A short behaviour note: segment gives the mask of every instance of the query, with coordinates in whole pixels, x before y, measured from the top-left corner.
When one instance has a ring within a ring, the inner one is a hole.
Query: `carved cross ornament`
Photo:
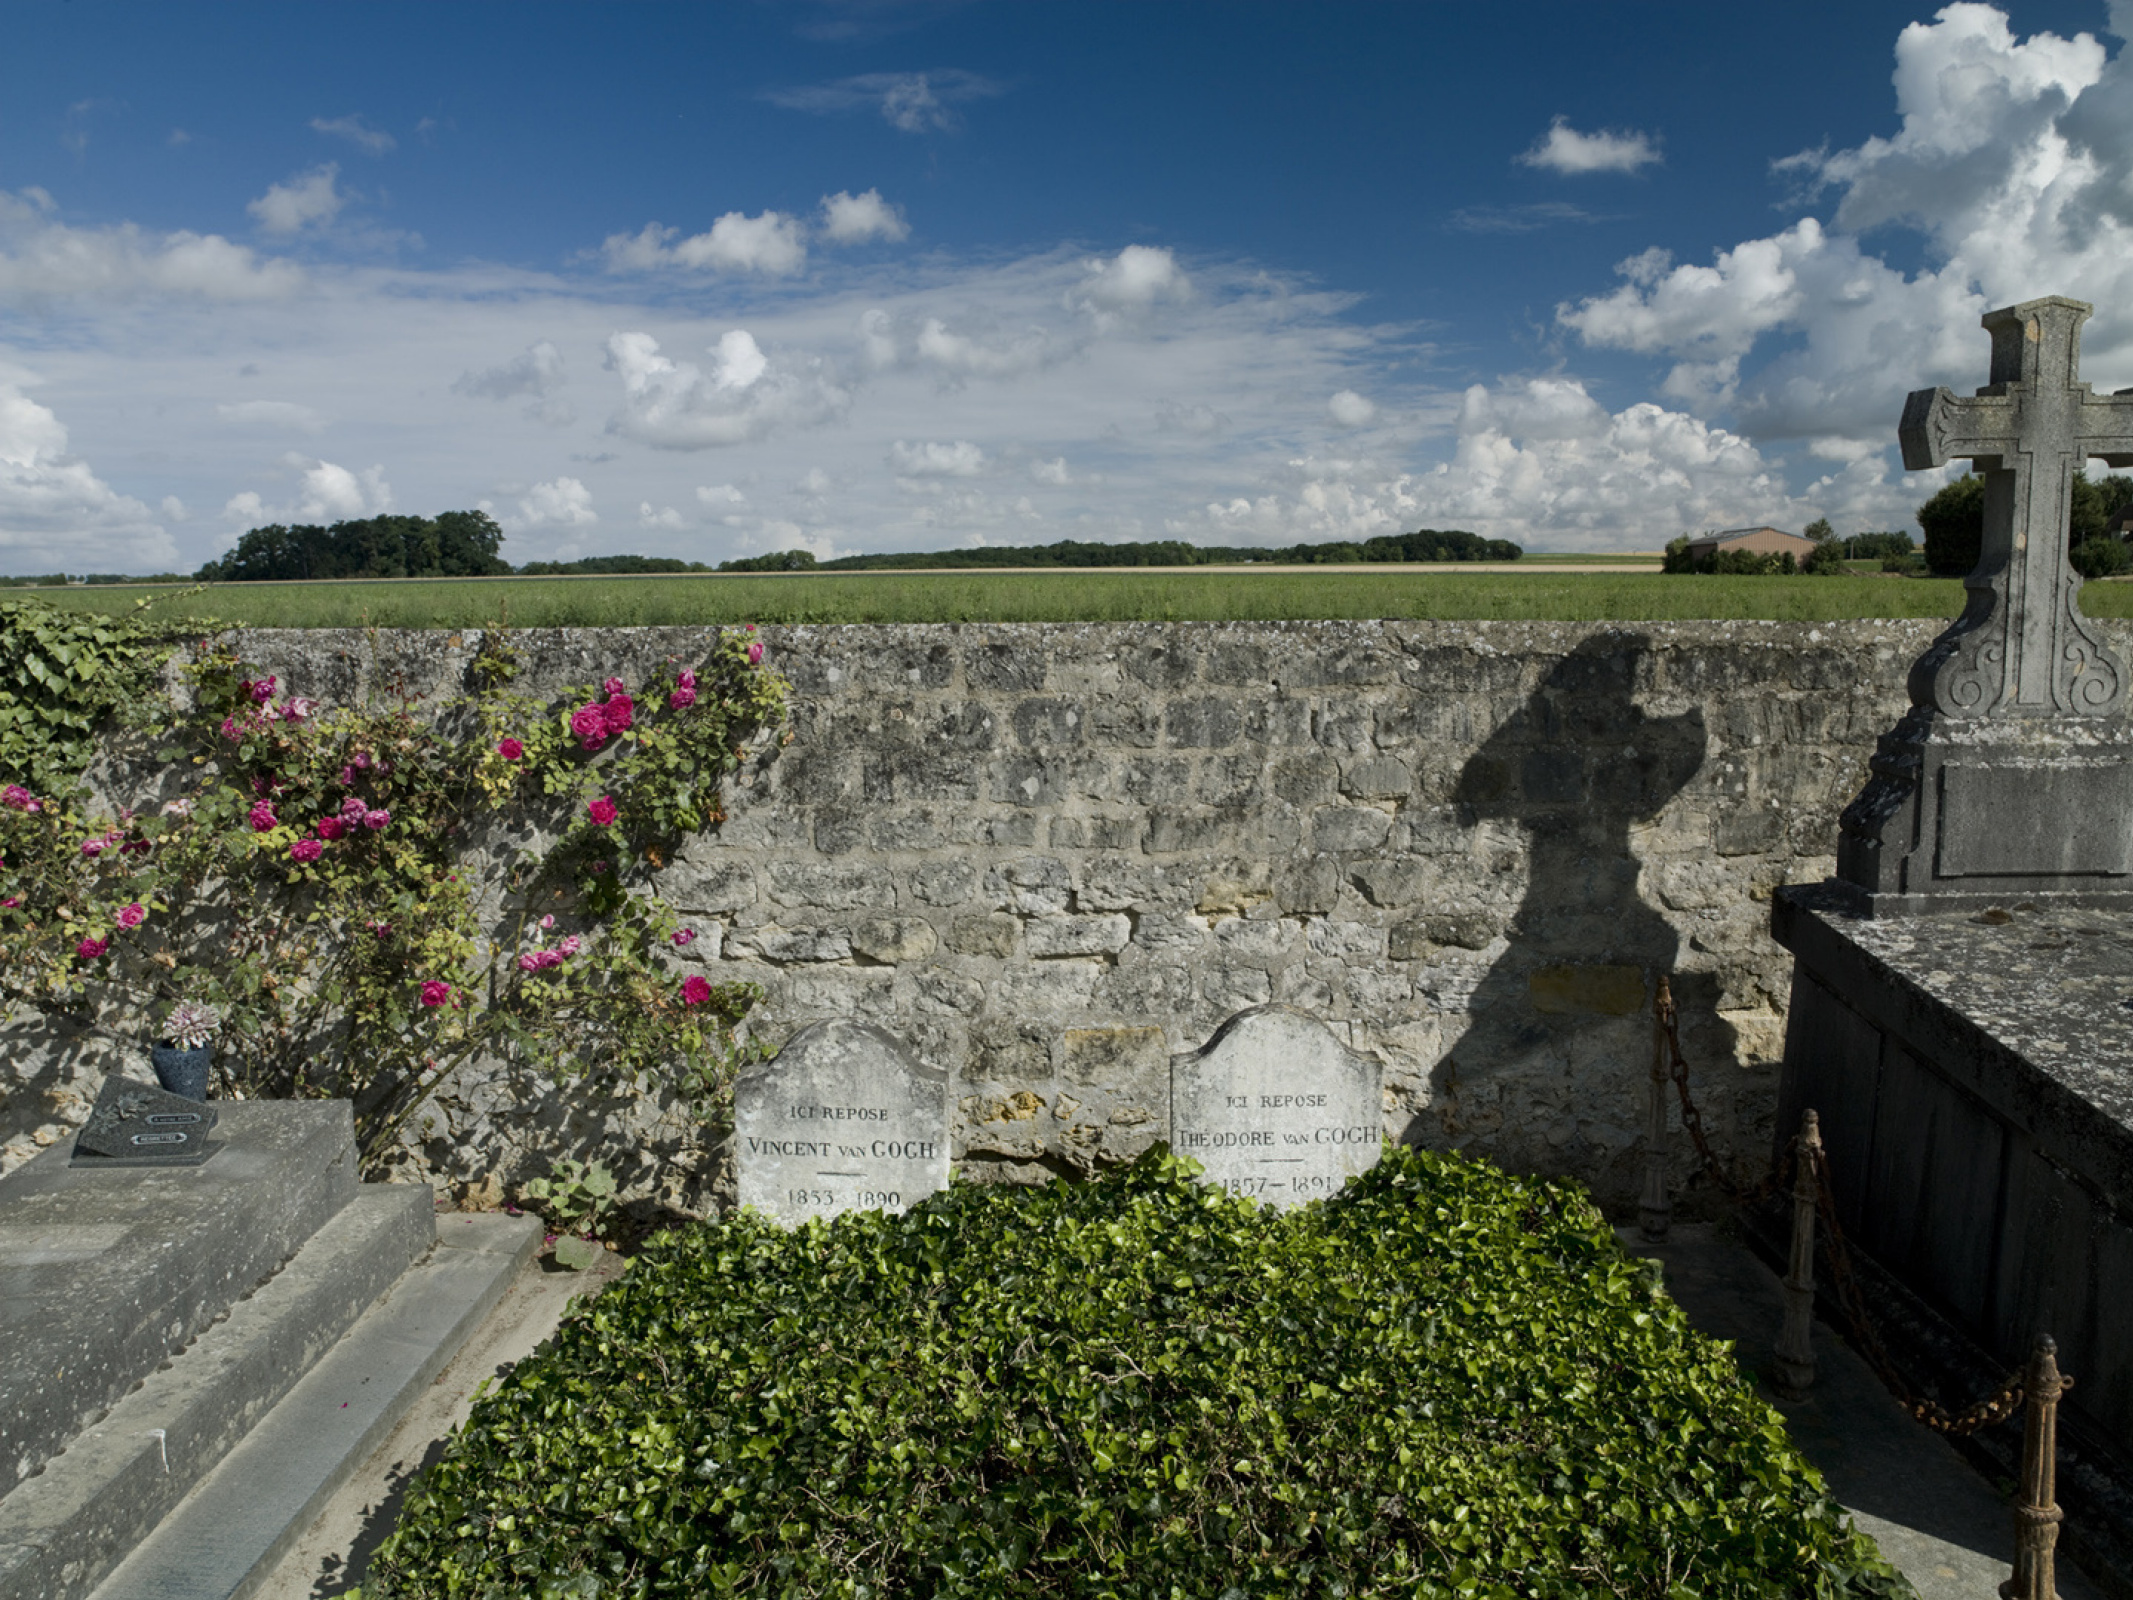
[[[2067,535],[2074,473],[2092,456],[2114,467],[2133,466],[2133,389],[2102,398],[2077,380],[2080,327],[2094,308],[2056,295],[1989,312],[1981,320],[1993,339],[1989,384],[1968,398],[1941,387],[1910,393],[1899,427],[1904,466],[1915,471],[1968,457],[1985,478],[1983,539],[1979,564],[1966,580],[1967,608],[1912,670],[1912,701],[1957,717],[2119,716],[2127,709],[2127,666],[2102,641],[2077,608],[2079,577],[2068,562]]]

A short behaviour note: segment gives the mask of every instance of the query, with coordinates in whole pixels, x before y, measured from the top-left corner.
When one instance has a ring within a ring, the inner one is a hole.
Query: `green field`
[[[1885,577],[1713,577],[1649,573],[1453,572],[1348,568],[1273,572],[1170,569],[986,572],[392,580],[219,586],[198,590],[105,587],[17,591],[71,606],[121,612],[143,594],[164,593],[169,609],[232,623],[264,626],[465,628],[501,621],[521,627],[743,623],[849,623],[1333,619],[1688,620],[1699,619],[1830,620],[1952,617],[1962,605],[1958,581]],[[2088,584],[2083,606],[2091,616],[2133,617],[2133,582]]]

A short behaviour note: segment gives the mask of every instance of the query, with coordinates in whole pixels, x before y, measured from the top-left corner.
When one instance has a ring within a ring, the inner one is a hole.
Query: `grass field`
[[[476,627],[501,620],[516,626],[624,626],[666,624],[1345,619],[1623,620],[1948,618],[1962,606],[1958,581],[1885,577],[1717,577],[1634,573],[1458,572],[1354,569],[1271,572],[1145,569],[1131,571],[985,572],[423,580],[231,585],[193,591],[111,587],[16,591],[72,606],[122,612],[147,592],[164,593],[170,609],[236,624],[297,627]],[[2093,616],[2133,617],[2133,583],[2092,583],[2083,592],[2084,609]]]

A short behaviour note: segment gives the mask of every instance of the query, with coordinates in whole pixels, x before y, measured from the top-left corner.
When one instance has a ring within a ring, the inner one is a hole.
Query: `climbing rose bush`
[[[92,811],[87,791],[41,795],[17,783],[0,790],[0,996],[147,1039],[161,1010],[180,999],[217,1004],[228,1016],[217,1049],[228,1088],[250,1095],[351,1097],[365,1159],[375,1164],[451,1070],[476,1057],[522,1063],[563,1076],[589,1071],[681,1082],[715,1121],[741,1052],[734,1031],[758,992],[674,970],[684,928],[651,881],[686,836],[721,823],[723,784],[754,740],[782,723],[786,689],[748,635],[718,635],[701,660],[669,664],[634,688],[618,674],[547,701],[516,692],[517,652],[505,630],[485,633],[464,694],[434,705],[381,685],[331,708],[253,672],[221,639],[198,643],[184,669],[192,704],[171,710],[160,753],[167,799],[145,798],[111,816]],[[491,826],[502,814],[535,824],[539,847],[500,844],[524,832]]]

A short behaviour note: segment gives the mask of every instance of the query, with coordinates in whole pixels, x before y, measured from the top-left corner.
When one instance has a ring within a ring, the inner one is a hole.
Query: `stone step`
[[[252,1594],[345,1478],[370,1455],[488,1314],[543,1241],[542,1225],[533,1217],[449,1215],[436,1218],[438,1245],[427,1260],[412,1268],[96,1589],[91,1600],[237,1600]]]
[[[70,1600],[88,1593],[262,1418],[407,1270],[430,1251],[435,1237],[434,1201],[428,1186],[366,1184],[281,1271],[77,1436],[38,1473],[0,1499],[0,1600]]]
[[[68,1442],[293,1257],[355,1195],[358,1185],[351,1107],[345,1102],[217,1102],[219,1151],[202,1167],[91,1170],[69,1166],[73,1141],[59,1143],[0,1181],[0,1493],[30,1477]]]

